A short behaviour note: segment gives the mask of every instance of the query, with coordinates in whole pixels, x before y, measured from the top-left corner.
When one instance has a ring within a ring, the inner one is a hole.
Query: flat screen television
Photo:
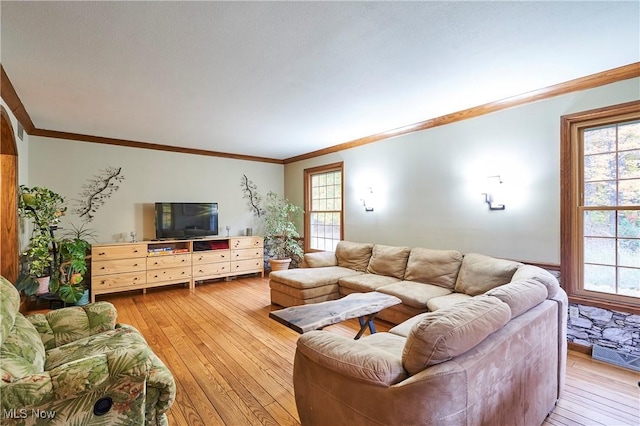
[[[218,235],[218,203],[178,202],[157,202],[155,205],[155,217],[156,239],[188,239],[205,237]]]

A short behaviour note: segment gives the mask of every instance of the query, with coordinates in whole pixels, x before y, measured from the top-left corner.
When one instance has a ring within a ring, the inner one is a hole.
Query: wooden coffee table
[[[358,317],[361,327],[354,339],[359,339],[368,326],[372,334],[376,332],[373,320],[378,312],[384,309],[401,303],[400,299],[394,296],[376,292],[350,294],[340,299],[312,304],[291,307],[280,310],[270,312],[269,317],[302,334],[309,331],[321,329],[326,326],[334,324]]]

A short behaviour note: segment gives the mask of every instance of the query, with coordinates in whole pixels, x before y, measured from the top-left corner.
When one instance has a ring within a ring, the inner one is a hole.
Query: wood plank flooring
[[[242,278],[231,281],[218,281],[198,285],[194,291],[179,286],[148,291],[146,295],[136,292],[100,296],[97,300],[108,300],[118,308],[119,322],[133,325],[141,331],[154,350],[172,371],[177,383],[177,398],[169,413],[170,425],[300,425],[295,405],[292,375],[295,346],[298,334],[268,317],[268,313],[275,308],[270,305],[267,278]],[[584,354],[569,352],[566,389],[557,406],[543,425],[633,425],[640,426],[640,374],[593,360]],[[359,327],[356,319],[325,328],[332,332],[353,336]],[[378,331],[388,330],[391,324],[376,321]]]

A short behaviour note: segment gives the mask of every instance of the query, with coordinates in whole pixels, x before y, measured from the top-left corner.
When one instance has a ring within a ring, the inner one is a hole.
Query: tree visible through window
[[[562,275],[569,293],[577,302],[594,301],[617,305],[626,305],[638,307],[640,295],[640,101],[619,106],[563,117],[563,123],[562,242]]]
[[[334,251],[337,244],[343,237],[343,217],[342,213],[343,195],[343,176],[342,163],[338,163],[321,167],[305,170],[305,209],[307,213],[305,217],[305,251]]]
[[[582,141],[584,172],[583,188],[584,278],[584,289],[589,290],[640,297],[640,211],[635,207],[640,206],[640,120],[584,129]]]

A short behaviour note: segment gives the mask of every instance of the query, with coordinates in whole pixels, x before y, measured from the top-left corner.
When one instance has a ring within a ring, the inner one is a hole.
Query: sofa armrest
[[[304,255],[301,267],[308,268],[334,266],[338,266],[337,258],[334,252],[326,251],[321,252],[315,252],[307,253]]]
[[[378,386],[388,387],[403,380],[408,376],[403,366],[401,358],[394,356],[389,352],[367,344],[363,341],[355,340],[336,334],[320,331],[312,331],[301,336],[297,341],[296,360],[301,356],[305,357],[311,362],[349,378]]]
[[[45,314],[30,315],[26,317],[34,326],[40,335],[46,350],[54,348],[95,334],[114,329],[116,324],[117,312],[114,306],[108,302],[99,302],[80,307],[69,307],[51,311]]]
[[[158,419],[170,408],[175,399],[176,393],[176,388],[175,381],[170,371],[160,359],[156,355],[151,353],[152,365],[147,382],[147,390],[145,410],[145,418],[151,421],[151,424],[156,424]]]

